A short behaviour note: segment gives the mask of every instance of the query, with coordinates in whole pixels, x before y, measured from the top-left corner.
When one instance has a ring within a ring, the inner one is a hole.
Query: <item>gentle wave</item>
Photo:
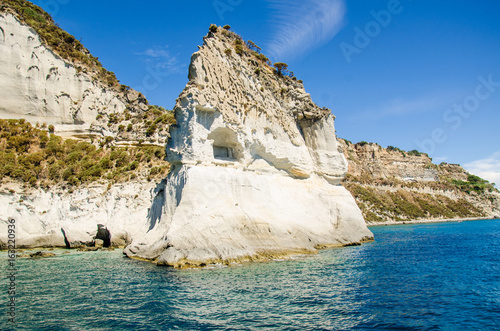
[[[62,250],[56,250],[57,257],[43,259],[18,259],[16,328],[7,323],[5,304],[0,319],[0,329],[53,330],[176,330],[250,330],[273,329],[303,330],[396,329],[420,330],[455,329],[500,329],[500,221],[492,221],[372,227],[377,241],[357,247],[325,250],[316,255],[302,257],[287,261],[247,264],[227,268],[176,270],[125,258],[120,251],[104,252],[73,252],[61,255]],[[0,282],[0,302],[7,303],[7,282],[4,277]],[[6,255],[3,251],[1,269],[6,270]]]

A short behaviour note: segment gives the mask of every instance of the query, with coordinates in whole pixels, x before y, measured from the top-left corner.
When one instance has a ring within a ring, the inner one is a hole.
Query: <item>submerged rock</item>
[[[130,257],[153,260],[160,265],[185,266],[258,260],[282,257],[292,254],[316,252],[318,247],[325,247],[349,245],[374,238],[364,223],[361,213],[350,193],[339,184],[347,172],[347,162],[337,143],[333,116],[330,110],[319,108],[305,91],[301,83],[278,74],[249,50],[229,51],[242,44],[239,36],[219,28],[218,32],[210,33],[204,40],[204,45],[193,55],[189,71],[189,82],[177,101],[175,112],[177,124],[171,131],[171,138],[167,146],[167,159],[173,166],[168,178],[157,186],[155,199],[148,216],[149,231],[142,239],[136,240],[123,251]]]
[[[56,255],[55,253],[44,251],[38,251],[36,252],[28,255],[32,258],[41,258],[52,257]]]

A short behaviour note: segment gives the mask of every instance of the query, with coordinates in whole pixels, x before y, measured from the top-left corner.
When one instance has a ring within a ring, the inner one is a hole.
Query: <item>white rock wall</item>
[[[146,233],[154,219],[154,213],[158,214],[162,211],[152,208],[156,185],[162,186],[162,184],[135,181],[124,184],[115,184],[108,191],[107,184],[93,184],[87,187],[78,188],[71,193],[67,192],[60,188],[54,188],[47,191],[39,189],[29,189],[23,192],[21,188],[13,184],[8,185],[0,190],[0,243],[5,244],[7,240],[7,223],[9,218],[14,218],[16,222],[16,238],[18,247],[66,247],[63,230],[73,248],[91,242],[97,231],[97,224],[102,224],[107,227],[111,234],[111,240],[114,245],[125,245],[133,239],[141,237]],[[11,193],[8,189],[14,189],[15,193]]]
[[[95,121],[98,111],[111,113],[124,111],[126,106],[117,96],[115,92],[102,86],[85,73],[77,73],[76,69],[43,45],[39,37],[33,29],[20,23],[11,13],[0,13],[0,118],[24,118],[33,123],[42,123],[53,124],[59,134],[75,134],[88,131],[91,123]]]
[[[173,167],[158,201],[163,201],[165,207],[156,224],[146,236],[128,246],[125,252],[128,256],[153,260],[162,265],[185,266],[256,260],[316,251],[318,247],[344,245],[361,242],[374,237],[366,226],[361,213],[350,193],[339,185],[347,170],[347,162],[336,140],[333,115],[313,104],[301,85],[289,82],[270,72],[256,75],[251,56],[228,54],[225,50],[232,47],[234,40],[218,35],[205,38],[205,44],[192,58],[189,75],[190,81],[178,100],[175,110],[177,125],[171,129],[171,138],[167,146],[167,158]]]

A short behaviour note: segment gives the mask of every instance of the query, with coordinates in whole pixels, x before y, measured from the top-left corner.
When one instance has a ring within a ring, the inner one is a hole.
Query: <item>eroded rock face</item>
[[[344,139],[339,139],[339,142],[345,155],[349,160],[349,174],[358,178],[367,177],[371,179],[383,179],[394,178],[406,182],[437,182],[440,180],[438,171],[436,166],[432,164],[432,159],[425,154],[418,156],[408,155],[404,151],[395,150],[391,151],[376,144],[357,144],[347,143]],[[467,176],[464,173],[460,179],[466,180]]]
[[[82,68],[83,72],[76,69],[75,66],[62,58],[41,42],[39,35],[30,27],[21,23],[12,13],[0,11],[0,117],[6,119],[14,119],[23,118],[32,123],[44,123],[55,126],[56,131],[59,135],[73,137],[93,135],[112,136],[117,135],[101,121],[97,121],[98,115],[105,116],[109,114],[122,113],[127,109],[132,112],[139,113],[148,109],[147,100],[138,92],[131,90],[120,93],[95,79],[91,73],[86,73],[87,68]]]
[[[15,219],[16,229],[16,244],[18,248],[49,247],[58,247],[77,248],[83,246],[92,246],[96,238],[105,240],[105,246],[126,246],[135,238],[142,238],[149,228],[148,216],[151,212],[151,202],[155,195],[156,183],[135,181],[127,183],[109,186],[98,184],[77,188],[71,193],[60,187],[55,187],[46,191],[41,189],[23,188],[15,183],[2,185],[0,192],[0,247],[4,249],[8,241],[7,234],[7,226],[9,217]],[[98,232],[102,227],[101,235],[97,236]]]
[[[361,242],[372,237],[352,196],[339,184],[347,172],[347,162],[337,144],[334,125],[334,117],[329,110],[320,108],[313,103],[301,84],[288,77],[278,76],[267,64],[260,62],[246,47],[240,55],[235,51],[239,38],[232,33],[219,28],[218,32],[209,34],[204,40],[204,45],[193,55],[189,73],[189,82],[177,101],[175,111],[177,124],[171,131],[171,138],[167,146],[167,157],[172,166],[172,170],[162,189],[158,190],[154,209],[162,211],[150,218],[150,230],[145,237],[129,246],[125,252],[128,256],[153,260],[162,265],[186,266],[272,258],[296,253],[315,252],[318,247],[344,245]]]

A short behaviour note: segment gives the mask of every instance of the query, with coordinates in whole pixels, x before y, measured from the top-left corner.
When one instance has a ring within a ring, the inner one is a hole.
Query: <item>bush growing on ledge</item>
[[[408,155],[413,156],[421,157],[419,156],[423,155],[417,150],[411,150],[413,151],[409,151],[408,154]]]
[[[452,184],[456,186],[461,190],[469,194],[473,192],[480,194],[487,192],[491,192],[496,191],[494,184],[489,183],[489,181],[483,179],[475,175],[469,174],[467,180],[467,181],[456,180],[452,180]]]
[[[243,47],[240,45],[236,45],[235,48],[235,52],[239,55],[241,56],[244,52]]]
[[[261,50],[262,49],[253,42],[254,41],[248,40],[246,44],[247,44],[247,46],[250,50],[254,51],[259,54],[260,54]]]
[[[280,77],[288,74],[288,66],[286,63],[278,62],[276,63],[274,63],[275,71],[278,76],[280,76]]]
[[[59,136],[52,134],[48,137],[47,132],[21,120],[0,120],[0,179],[9,178],[22,181],[32,186],[40,185],[45,187],[57,183],[65,183],[75,186],[88,182],[104,179],[114,181],[128,180],[132,175],[137,176],[142,172],[151,179],[150,168],[155,166],[161,170],[157,175],[164,175],[168,170],[168,163],[164,162],[165,155],[164,148],[159,146],[141,146],[128,148],[108,147],[97,148],[90,143],[71,139],[64,140]]]
[[[213,33],[216,33],[218,29],[217,25],[213,24],[211,24],[209,28],[209,31]]]

